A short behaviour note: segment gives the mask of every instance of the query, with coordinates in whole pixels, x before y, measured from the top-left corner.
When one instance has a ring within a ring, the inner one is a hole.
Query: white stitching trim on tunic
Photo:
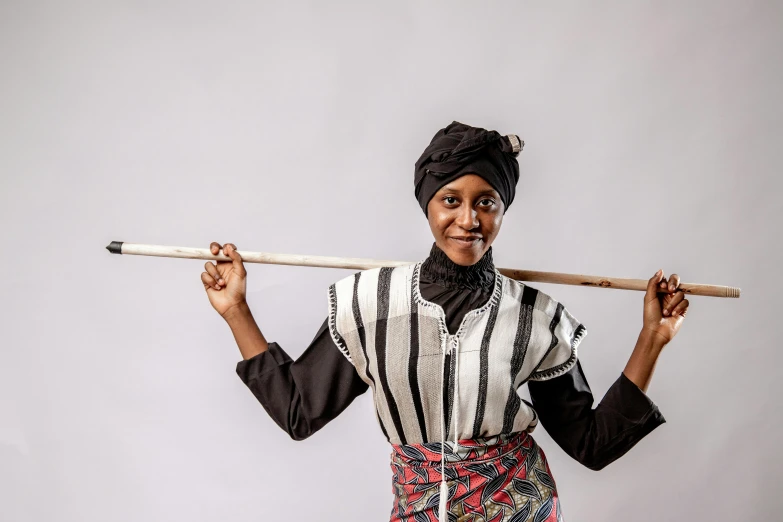
[[[329,288],[329,329],[331,337],[343,355],[353,364],[348,348],[344,340],[337,331],[336,326],[337,301],[336,296],[336,285],[332,284]]]
[[[420,305],[435,310],[443,320],[438,320],[439,328],[443,336],[449,337],[449,334],[445,322],[445,312],[441,306],[424,299],[420,292],[419,281],[421,267],[423,262],[419,261],[414,266],[411,283],[414,300]],[[495,268],[495,279],[493,292],[490,298],[484,305],[465,314],[459,327],[454,336],[458,338],[462,335],[464,328],[468,322],[467,318],[479,315],[498,304],[502,295],[505,277]]]
[[[568,360],[557,366],[542,372],[534,372],[529,376],[527,380],[547,380],[565,373],[570,370],[576,362],[577,358],[577,347],[586,334],[586,328],[581,323],[577,328],[576,334],[572,340],[571,344],[572,352]]]

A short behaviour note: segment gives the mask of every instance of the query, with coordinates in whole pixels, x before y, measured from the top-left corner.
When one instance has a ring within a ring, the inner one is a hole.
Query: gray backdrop
[[[773,519],[781,508],[781,421],[773,389],[780,369],[779,329],[781,184],[783,13],[780,2],[336,2],[4,2],[0,3],[0,139],[3,338],[0,365],[0,519],[4,521],[279,520],[387,520],[392,501],[388,446],[374,418],[368,393],[308,441],[294,442],[276,426],[234,373],[240,356],[228,327],[209,304],[200,280],[203,261],[110,255],[104,248],[111,240],[194,247],[230,240],[245,250],[411,260],[424,258],[433,239],[412,194],[413,164],[436,131],[455,119],[524,138],[519,191],[494,248],[497,266],[648,279],[659,267],[690,282],[741,286],[741,300],[693,297],[689,316],[676,339],[664,350],[649,392],[668,420],[622,459],[595,473],[568,458],[539,427],[534,434],[551,461],[567,521]],[[297,357],[326,316],[326,286],[351,272],[344,270],[248,265],[249,303],[265,335]],[[642,293],[538,284],[563,303],[589,328],[579,354],[598,402],[624,366],[641,327]]]

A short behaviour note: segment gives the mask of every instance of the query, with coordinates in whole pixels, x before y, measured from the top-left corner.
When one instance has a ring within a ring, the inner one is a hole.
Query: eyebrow
[[[499,196],[499,193],[494,189],[490,188],[484,190],[477,193],[477,196],[482,196],[486,195]],[[446,185],[441,189],[447,192],[453,192],[457,193],[462,194],[462,191],[448,185]]]

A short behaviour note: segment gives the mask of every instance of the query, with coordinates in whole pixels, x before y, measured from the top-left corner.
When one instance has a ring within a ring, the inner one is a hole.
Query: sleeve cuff
[[[268,372],[276,369],[280,366],[293,361],[290,357],[275,341],[268,344],[268,350],[260,353],[248,359],[237,362],[236,372],[245,384],[254,379]]]
[[[643,422],[648,419],[652,419],[653,424],[661,424],[667,422],[655,403],[633,382],[622,372],[618,378],[608,391],[607,395],[614,409],[630,420],[638,422]]]

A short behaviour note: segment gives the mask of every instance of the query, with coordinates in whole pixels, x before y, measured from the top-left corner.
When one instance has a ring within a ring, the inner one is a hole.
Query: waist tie
[[[448,522],[446,515],[448,508],[448,489],[446,479],[446,475],[443,468],[445,461],[444,454],[445,442],[447,437],[448,431],[445,426],[445,419],[446,413],[444,408],[445,400],[444,393],[445,375],[448,370],[446,367],[446,357],[447,353],[452,352],[455,359],[455,371],[453,387],[454,389],[454,403],[452,407],[454,411],[453,418],[453,430],[455,439],[453,443],[454,449],[459,447],[458,437],[459,437],[458,431],[459,425],[458,420],[459,408],[459,388],[458,384],[459,374],[459,337],[455,336],[447,335],[442,338],[444,344],[442,348],[443,361],[441,375],[442,380],[440,389],[441,389],[441,476],[442,476],[439,495],[439,522]]]

